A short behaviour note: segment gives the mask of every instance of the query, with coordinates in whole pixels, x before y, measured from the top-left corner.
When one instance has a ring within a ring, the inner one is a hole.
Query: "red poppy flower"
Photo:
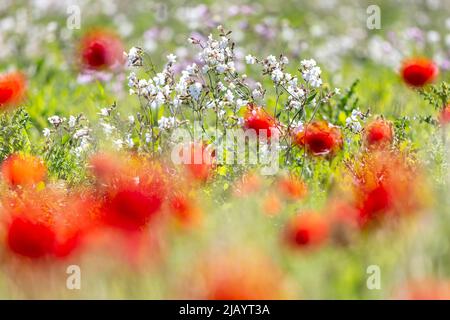
[[[110,68],[117,64],[123,64],[123,55],[124,49],[121,41],[117,35],[112,32],[104,30],[96,30],[88,33],[82,38],[80,45],[80,54],[83,67],[87,69],[98,70]]]
[[[18,104],[22,99],[24,95],[25,91],[26,83],[25,78],[23,74],[19,72],[13,72],[1,75],[0,76],[0,109],[1,109]]]
[[[446,124],[450,123],[450,104],[449,104],[442,110],[440,114],[439,121],[442,125],[448,125]]]
[[[364,136],[366,144],[371,147],[376,147],[385,146],[391,144],[393,140],[393,128],[390,122],[380,118],[368,124],[364,130]]]
[[[425,58],[412,58],[404,61],[402,66],[401,73],[403,79],[405,83],[413,87],[421,87],[425,85],[434,81],[437,76],[439,71],[438,68],[433,61]]]
[[[393,208],[393,195],[390,190],[389,190],[381,184],[372,190],[365,194],[362,203],[360,210],[360,225],[363,226],[367,225],[370,222],[378,221],[385,216],[383,215]]]
[[[305,147],[308,152],[315,156],[326,155],[332,155],[342,148],[343,144],[343,139],[342,134],[339,128],[330,124],[325,121],[314,121],[297,131],[294,137],[294,143],[299,146]]]
[[[246,112],[244,116],[244,129],[251,129],[255,130],[257,135],[264,134],[267,138],[271,137],[273,132],[277,130],[276,126],[276,122],[263,108],[256,106],[250,103],[247,108]]]
[[[43,162],[39,158],[29,155],[15,154],[8,157],[2,164],[2,171],[3,177],[9,184],[13,186],[20,185],[32,185],[43,181],[46,175],[46,168]]]
[[[136,231],[141,229],[146,226],[150,219],[160,208],[162,204],[162,197],[155,192],[147,192],[142,188],[134,186],[122,187],[109,197],[104,206],[103,211],[104,221],[111,226],[130,231]]]
[[[53,230],[47,225],[41,222],[31,220],[24,217],[14,217],[12,220],[7,231],[7,240],[9,248],[15,253],[30,258],[39,258],[53,254],[54,246],[55,246],[56,236]]]
[[[288,177],[283,177],[278,181],[278,185],[279,189],[284,197],[285,197],[292,200],[298,200],[304,198],[307,192],[307,188],[305,183],[300,179],[294,176],[290,176]]]
[[[407,162],[404,156],[396,152],[381,150],[373,150],[370,152],[364,153],[362,157],[356,160],[351,170],[353,177],[355,205],[360,211],[359,224],[363,227],[378,224],[388,219],[414,213],[423,206],[424,202],[427,197],[427,193],[418,168]]]
[[[48,187],[42,190],[24,189],[19,195],[15,193],[2,197],[2,205],[5,209],[7,225],[6,224],[7,243],[13,253],[32,258],[50,257],[57,258],[64,258],[72,254],[81,244],[84,237],[95,223],[96,218],[94,214],[98,205],[94,206],[90,198],[75,194],[69,196],[64,190]]]
[[[295,247],[302,248],[314,248],[323,244],[327,240],[329,229],[328,223],[322,215],[310,212],[304,212],[306,213],[297,214],[288,224],[286,232],[286,238],[289,244]]]

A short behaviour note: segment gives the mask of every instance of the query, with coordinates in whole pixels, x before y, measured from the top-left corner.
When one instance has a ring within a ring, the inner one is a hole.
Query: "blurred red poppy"
[[[327,220],[322,216],[313,212],[303,212],[292,218],[287,227],[285,236],[288,242],[291,246],[299,248],[315,248],[320,246],[328,239],[329,227]]]
[[[150,192],[138,186],[122,186],[115,190],[109,195],[102,209],[103,217],[106,224],[128,231],[138,231],[145,227],[151,218],[160,208],[162,204],[162,199],[157,190]]]
[[[47,172],[46,166],[44,164],[39,158],[30,155],[18,154],[13,154],[6,159],[2,164],[2,170],[3,178],[12,186],[22,185],[23,186],[36,184],[44,180]]]
[[[373,121],[366,126],[364,130],[364,135],[365,143],[370,147],[379,147],[386,146],[391,144],[393,140],[393,128],[392,123],[386,120],[380,118]]]
[[[293,200],[298,200],[304,198],[307,192],[307,187],[305,183],[300,179],[294,176],[291,176],[287,177],[283,177],[279,179],[278,183],[278,187],[281,192],[282,195],[288,199]]]
[[[113,32],[106,30],[93,30],[84,35],[80,43],[80,55],[83,68],[97,70],[108,69],[116,65],[123,64],[124,60],[123,56],[124,48],[120,38]]]
[[[64,258],[72,254],[82,244],[82,239],[96,223],[95,208],[90,198],[75,194],[69,196],[62,190],[51,188],[47,188],[40,191],[25,189],[19,194],[14,193],[3,198],[1,203],[5,207],[7,244],[13,253],[31,258],[41,258],[45,257]]]
[[[9,107],[14,106],[21,102],[23,98],[25,93],[26,83],[25,77],[22,73],[18,72],[11,72],[1,75],[0,76],[0,109],[4,109]]]
[[[403,79],[405,83],[413,87],[421,87],[425,85],[434,81],[437,76],[439,72],[438,68],[434,62],[426,58],[413,58],[404,61],[401,70],[401,74]]]
[[[256,106],[250,103],[247,108],[246,112],[244,116],[244,129],[252,129],[256,131],[256,135],[264,134],[268,138],[272,136],[273,132],[277,131],[276,123],[275,119],[268,114],[263,108]]]
[[[325,155],[333,155],[343,147],[343,139],[341,131],[338,127],[332,125],[325,121],[314,121],[314,122],[307,124],[295,133],[294,139],[294,143],[301,147],[305,147],[306,151],[316,156]]]
[[[14,217],[11,222],[7,231],[7,240],[9,248],[15,253],[30,258],[39,258],[50,255],[53,253],[56,241],[56,236],[53,230],[47,225],[41,222],[28,219],[24,217]]]
[[[359,224],[363,227],[376,224],[383,221],[387,218],[397,217],[402,214],[412,214],[422,207],[426,198],[427,193],[418,168],[408,163],[404,155],[397,152],[382,150],[374,150],[365,153],[357,160],[351,169],[354,181],[354,186],[353,190],[355,198],[355,206],[360,210]]]
[[[186,226],[198,226],[200,222],[201,218],[201,211],[199,207],[195,204],[194,200],[187,196],[180,194],[176,194],[178,195],[174,195],[170,201],[170,208],[171,212],[176,219],[181,225]]]

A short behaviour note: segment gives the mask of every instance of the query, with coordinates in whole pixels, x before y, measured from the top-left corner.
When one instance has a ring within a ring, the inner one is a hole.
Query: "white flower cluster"
[[[350,129],[352,132],[357,133],[361,132],[362,130],[362,126],[360,122],[361,119],[362,121],[365,117],[365,115],[358,109],[354,109],[351,114],[346,120],[346,127]]]
[[[56,115],[49,117],[48,120],[54,127],[57,127],[63,123],[66,119],[64,118],[62,118]]]
[[[291,109],[300,109],[307,92],[303,84],[299,84],[298,77],[284,71],[285,66],[290,62],[286,57],[282,56],[279,61],[272,54],[262,61],[263,68],[265,73],[270,74],[275,86],[282,86],[288,93],[288,107]],[[305,72],[318,72],[319,76],[318,80],[312,79],[309,75],[305,77],[305,73],[302,73],[304,80],[313,87],[319,83],[320,77],[320,68],[316,67],[310,69],[304,68]],[[256,94],[259,92],[254,92],[254,98]],[[315,62],[314,60],[308,60]]]
[[[73,149],[73,153],[78,157],[80,157],[89,150],[91,143],[90,145],[90,141],[89,130],[88,131],[84,131],[81,133],[77,131],[78,133],[78,138],[75,139],[79,139],[79,145]],[[85,129],[81,129],[78,131],[83,130]]]
[[[256,100],[261,99],[263,98],[265,94],[265,90],[263,88],[261,83],[259,82],[256,83],[256,87],[252,92],[252,98]]]
[[[195,82],[189,86],[189,94],[191,95],[194,100],[198,100],[201,94],[202,90],[202,84],[198,82]]]
[[[316,88],[320,87],[322,84],[321,73],[321,69],[317,65],[316,61],[314,59],[310,59],[308,60],[303,60],[301,61],[302,69],[302,75],[304,80],[313,87]]]
[[[256,59],[255,57],[249,54],[250,55],[245,56],[246,63],[251,65],[255,64],[257,60]]]
[[[137,47],[132,47],[129,51],[128,53],[124,52],[124,57],[126,58],[127,62],[127,66],[132,67],[139,67],[143,65],[143,60],[142,55],[143,57],[143,51],[141,48]]]
[[[205,64],[202,71],[205,73],[212,69],[216,72],[220,74],[227,73],[225,72],[235,73],[234,54],[232,48],[229,46],[230,42],[228,38],[224,36],[221,37],[220,40],[215,40],[211,34],[210,34],[207,41],[203,46],[203,50],[199,55],[201,61]]]
[[[169,69],[164,69],[162,73],[157,73],[154,77],[147,80],[143,79],[138,79],[133,71],[128,78],[129,82],[128,84],[130,88],[130,94],[136,94],[143,97],[148,101],[151,108],[154,109],[161,106],[169,100],[172,90],[168,82],[170,81],[171,75]]]
[[[175,127],[177,123],[175,117],[166,117],[162,116],[158,121],[158,125],[159,129],[163,130],[167,130],[171,129]]]
[[[141,79],[133,72],[129,73],[128,82],[130,93],[140,97],[141,107],[152,113],[151,121],[137,113],[137,118],[129,118],[128,135],[135,121],[140,123],[141,131],[132,133],[140,142],[137,150],[154,147],[161,144],[153,143],[161,137],[160,133],[189,122],[210,119],[206,113],[215,112],[216,127],[232,128],[243,125],[244,120],[239,115],[241,109],[258,100],[258,105],[264,105],[261,101],[265,95],[266,91],[261,83],[248,78],[245,74],[238,73],[235,67],[235,63],[240,68],[244,62],[250,65],[258,64],[262,69],[262,74],[272,79],[277,95],[287,94],[287,99],[281,99],[280,103],[286,103],[286,111],[299,110],[305,107],[307,102],[311,104],[322,103],[334,94],[329,92],[317,101],[308,99],[312,94],[321,89],[322,82],[320,69],[314,60],[301,60],[301,73],[293,75],[285,71],[289,62],[288,57],[281,55],[277,57],[271,54],[264,59],[257,58],[250,54],[245,55],[239,48],[235,50],[234,44],[223,29],[219,27],[220,34],[219,38],[214,38],[211,34],[205,41],[191,38],[191,42],[199,47],[200,63],[187,65],[184,70],[177,71],[177,67],[171,68],[177,61],[177,57],[172,54],[167,56],[168,63],[160,73],[156,73],[152,67],[153,76],[149,79]],[[133,143],[131,136],[117,135],[119,126],[114,127],[109,120],[101,124],[105,133],[115,139],[115,144],[119,149],[125,144],[132,147]],[[136,50],[129,50],[128,59],[135,60],[138,54]],[[111,110],[106,109],[100,113],[106,117]],[[158,112],[152,111],[162,106],[163,116]],[[153,131],[156,120],[159,130]],[[185,108],[192,108],[188,112]],[[184,55],[177,51],[181,57]]]
[[[48,121],[56,128],[60,127],[63,123],[67,122],[68,127],[65,127],[65,130],[71,134],[73,139],[75,142],[74,146],[70,151],[78,157],[80,157],[88,151],[91,144],[90,142],[92,139],[90,135],[91,131],[87,126],[80,126],[80,116],[76,117],[72,115],[69,116],[69,120],[60,117],[55,115],[48,118]],[[44,128],[43,133],[44,137],[48,138],[52,135],[52,130],[48,128]]]
[[[203,85],[198,81],[199,77],[199,67],[194,63],[186,67],[181,73],[179,80],[175,82],[171,67],[176,61],[177,57],[173,54],[167,55],[168,63],[161,73],[156,73],[151,79],[138,79],[135,73],[131,72],[128,77],[128,85],[130,89],[130,94],[135,94],[146,99],[150,108],[155,109],[163,105],[172,106],[176,108],[180,106],[184,102],[195,101],[199,100],[203,91]]]
[[[285,56],[281,57],[280,61],[277,61],[276,57],[270,54],[267,58],[262,61],[263,69],[264,67],[264,72],[271,75],[271,78],[276,85],[279,85],[291,80],[292,78],[291,74],[285,73],[283,72],[284,67],[288,62],[288,60]]]

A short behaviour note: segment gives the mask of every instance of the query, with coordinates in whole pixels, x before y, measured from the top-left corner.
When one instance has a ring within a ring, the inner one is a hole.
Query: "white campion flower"
[[[245,59],[246,63],[252,65],[256,63],[256,58],[253,56],[249,54],[246,57],[245,55]]]
[[[263,97],[263,93],[258,89],[254,89],[252,92],[252,95],[253,99],[259,99]]]
[[[132,47],[129,51],[128,53],[124,52],[124,55],[127,59],[127,65],[130,66],[142,66],[143,64],[142,56],[143,54],[143,50],[140,48],[136,47]]]
[[[100,115],[104,117],[105,117],[109,116],[110,112],[108,108],[102,108],[100,111],[99,115]]]
[[[297,100],[292,99],[289,103],[289,107],[294,109],[298,109],[296,110],[300,109],[302,104]]]
[[[87,151],[90,145],[89,141],[87,136],[83,137],[82,137],[80,141],[80,145],[76,147],[73,149],[73,153],[78,157],[81,157],[83,153]]]
[[[271,66],[276,65],[277,61],[275,56],[273,55],[269,55],[266,59],[269,66]]]
[[[232,103],[234,100],[234,95],[232,91],[231,90],[227,90],[224,96],[225,100],[228,102]]]
[[[69,118],[68,123],[70,128],[73,128],[76,124],[76,119],[75,117],[71,115]]]
[[[136,74],[133,72],[131,72],[128,77],[128,87],[131,88],[135,88],[137,86],[138,80]]]
[[[145,135],[145,139],[146,143],[150,143],[152,140],[152,134],[150,132],[146,132]]]
[[[316,61],[314,59],[310,59],[308,60],[303,60],[302,59],[301,64],[303,68],[302,73],[303,78],[307,83],[316,88],[321,86],[322,84],[322,80],[320,77],[321,73],[321,69],[317,65]]]
[[[202,90],[202,84],[198,82],[195,82],[189,86],[189,93],[193,98],[194,100],[198,100],[201,94]]]
[[[227,88],[223,83],[219,81],[217,84],[217,86],[218,90],[223,92],[227,90]]]
[[[198,67],[196,63],[194,63],[192,64],[187,66],[185,70],[188,74],[189,75],[195,75],[198,71]]]
[[[108,136],[114,131],[115,127],[107,123],[103,122],[100,123],[100,124],[103,128],[103,132]]]
[[[182,101],[179,96],[176,96],[172,101],[173,106],[176,108],[177,108],[182,105]]]
[[[52,125],[57,126],[61,124],[64,120],[64,119],[56,115],[49,117],[48,120]]]
[[[210,69],[211,68],[207,65],[204,65],[202,68],[202,73],[204,74],[208,73],[208,72]]]
[[[354,109],[351,114],[346,120],[346,125],[352,132],[357,133],[361,132],[362,130],[362,126],[359,120],[363,118],[364,116],[360,110],[358,109]]]
[[[49,137],[51,133],[50,129],[46,128],[44,128],[42,132],[44,137]]]
[[[239,108],[246,106],[248,103],[248,101],[246,100],[244,100],[240,98],[239,97],[236,101],[236,106]]]
[[[154,76],[153,80],[156,86],[164,86],[165,84],[165,77],[164,73],[157,73],[155,77]]]
[[[131,134],[128,134],[126,137],[125,141],[126,145],[130,148],[133,148],[134,146],[134,142],[131,136]]]
[[[216,66],[216,71],[221,74],[222,73],[224,73],[227,69],[228,68],[226,64],[220,64]]]
[[[89,134],[89,129],[87,128],[83,128],[78,130],[74,133],[73,137],[74,139],[78,139],[82,137],[88,136]]]
[[[153,109],[155,109],[159,107],[164,104],[166,99],[165,98],[164,94],[160,91],[161,92],[158,92],[154,98],[154,100],[150,103],[150,107]]]
[[[271,76],[272,80],[277,84],[280,83],[284,76],[284,74],[280,69],[276,69],[272,72]]]
[[[160,117],[162,118],[158,120],[158,127],[162,130],[167,130],[172,128],[175,127],[176,123],[176,119],[173,117]]]
[[[173,54],[170,54],[165,57],[168,59],[168,62],[173,64],[176,63],[177,56]]]
[[[300,62],[303,68],[307,69],[311,69],[312,67],[316,66],[317,63],[316,62],[314,59],[305,59]]]

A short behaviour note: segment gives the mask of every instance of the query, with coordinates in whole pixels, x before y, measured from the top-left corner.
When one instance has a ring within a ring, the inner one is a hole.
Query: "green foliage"
[[[28,131],[30,127],[30,119],[29,115],[25,109],[23,107],[11,112],[5,112],[0,114],[0,159],[4,159],[10,154],[21,151],[31,151],[32,147],[31,145]]]
[[[426,101],[437,110],[441,110],[449,103],[450,99],[450,88],[447,82],[444,81],[436,85],[430,86],[429,88],[420,90],[418,91],[425,101]]]

